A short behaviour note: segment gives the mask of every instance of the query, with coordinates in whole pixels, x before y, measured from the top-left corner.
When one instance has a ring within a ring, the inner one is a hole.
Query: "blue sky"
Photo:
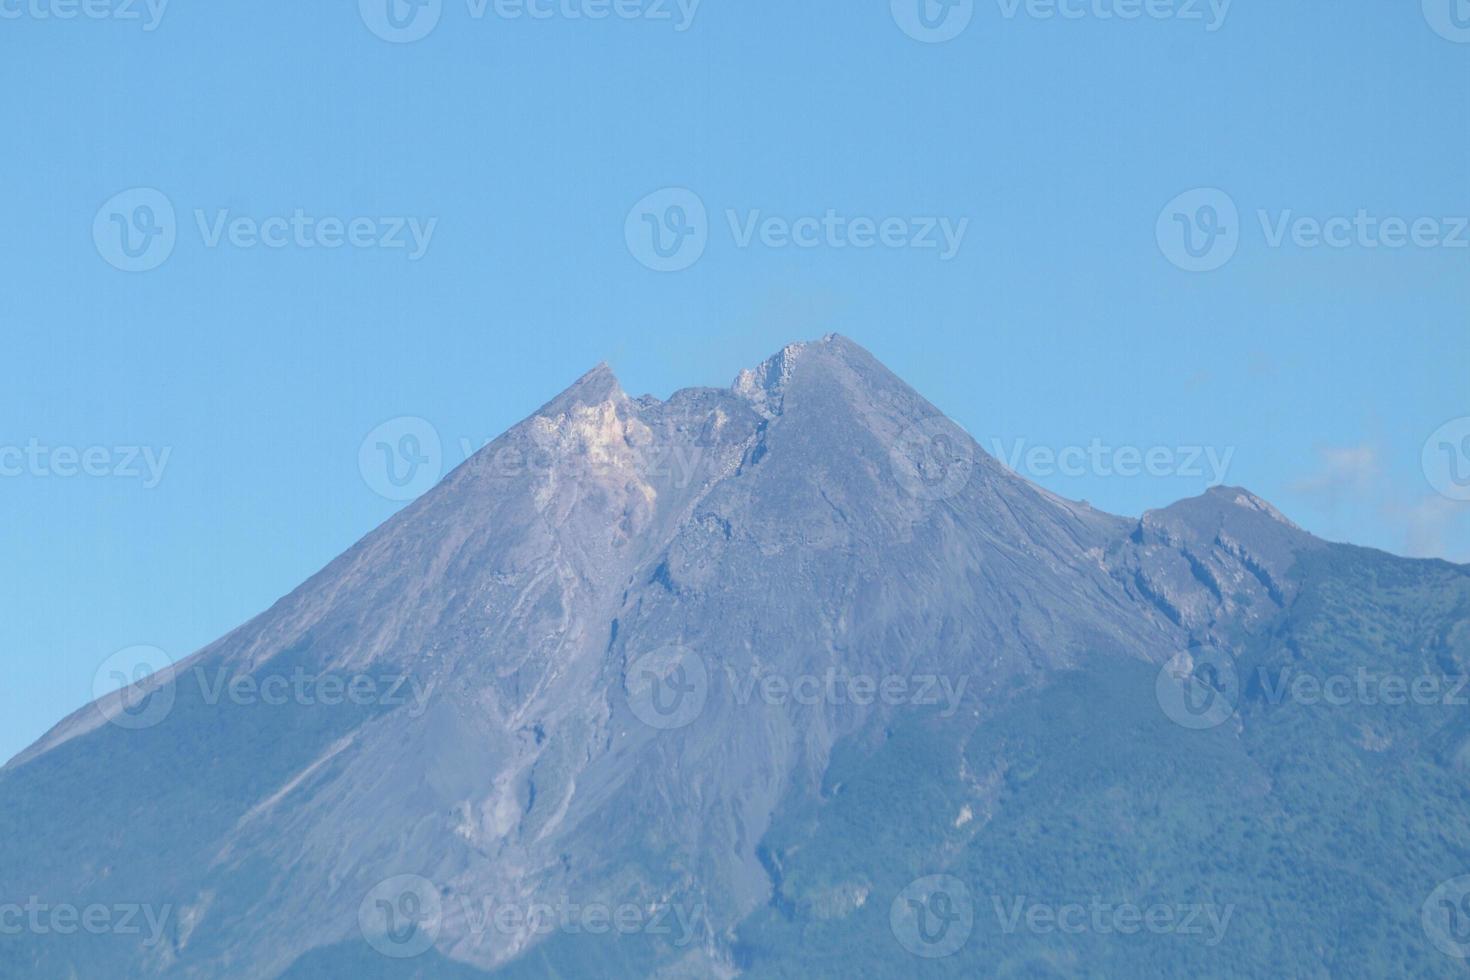
[[[147,643],[180,658],[263,609],[402,505],[358,460],[365,435],[390,419],[426,419],[447,469],[605,358],[633,394],[728,381],[787,342],[837,330],[861,342],[994,451],[1051,489],[1127,515],[1202,491],[1214,474],[1257,491],[1313,532],[1406,553],[1470,559],[1470,229],[1470,4],[1456,0],[1341,6],[1197,0],[929,1],[818,0],[789,5],[661,0],[430,0],[422,9],[386,0],[242,4],[82,0],[0,0],[0,133],[4,134],[0,331],[9,371],[0,392],[1,642],[10,677],[0,689],[0,757],[7,758],[91,696],[97,667],[116,650]]]

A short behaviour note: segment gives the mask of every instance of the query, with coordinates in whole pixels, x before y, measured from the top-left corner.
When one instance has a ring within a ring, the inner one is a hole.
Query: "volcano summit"
[[[1470,716],[1458,704],[1291,698],[1275,679],[1357,673],[1445,680],[1470,673],[1470,569],[1318,541],[1251,493],[1227,486],[1132,519],[1059,498],[1013,474],[859,346],[837,335],[784,349],[725,388],[631,398],[603,365],[490,444],[267,611],[207,647],[76,712],[0,772],[0,977],[608,977],[1454,975],[1470,945],[1459,903],[1470,890]]]

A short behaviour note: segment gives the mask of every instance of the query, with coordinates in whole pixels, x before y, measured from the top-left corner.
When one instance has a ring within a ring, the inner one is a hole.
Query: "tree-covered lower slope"
[[[1437,948],[1425,932],[1421,910],[1440,882],[1470,872],[1470,713],[1460,679],[1470,673],[1470,569],[1335,545],[1302,558],[1296,569],[1297,599],[1268,629],[1240,638],[1236,685],[1203,671],[1237,710],[1219,725],[1195,730],[1178,725],[1160,706],[1155,667],[1101,659],[1014,698],[969,729],[961,719],[919,718],[844,746],[827,773],[820,802],[782,815],[764,844],[780,886],[772,902],[738,928],[737,960],[750,977],[945,976],[1286,976],[1305,977],[1460,976],[1467,965]],[[913,880],[940,873],[959,880],[950,909],[963,899],[972,923],[967,941],[947,957],[916,957],[890,928],[893,899]],[[1128,904],[1158,918],[1123,935],[1111,911]]]

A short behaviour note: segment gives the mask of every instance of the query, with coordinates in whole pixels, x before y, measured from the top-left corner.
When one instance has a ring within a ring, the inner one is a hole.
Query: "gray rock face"
[[[1289,604],[1297,555],[1323,546],[1246,491],[1221,487],[1133,522],[1061,499],[1010,473],[853,342],[835,336],[790,346],[725,389],[684,389],[666,400],[627,397],[607,367],[594,369],[266,612],[150,682],[174,699],[165,719],[133,730],[106,721],[136,690],[80,710],[0,771],[0,868],[7,893],[76,904],[134,902],[172,909],[160,942],[111,936],[84,943],[31,935],[8,947],[15,975],[277,977],[313,950],[363,941],[365,902],[381,881],[408,874],[432,883],[434,956],[486,970],[518,961],[546,938],[525,924],[487,929],[477,910],[555,901],[690,910],[691,939],[658,965],[668,975],[731,973],[735,924],[773,899],[773,874],[760,849],[775,812],[817,797],[837,745],[881,736],[888,717],[922,703],[967,719],[1094,657],[1161,665],[1183,649],[1224,647]],[[210,693],[222,679],[371,679],[372,697],[330,706],[319,692],[277,704]],[[866,697],[845,678],[906,683]],[[915,693],[934,678],[937,704]]]
[[[1290,574],[1299,552],[1322,545],[1265,502],[1239,487],[1215,487],[1202,495],[1144,515],[1127,540],[1110,550],[1110,564],[1115,574],[1127,583],[1131,594],[1154,604],[1170,622],[1189,631],[1195,641],[1224,646],[1229,644],[1228,629],[1259,625],[1284,608],[1296,592]]]

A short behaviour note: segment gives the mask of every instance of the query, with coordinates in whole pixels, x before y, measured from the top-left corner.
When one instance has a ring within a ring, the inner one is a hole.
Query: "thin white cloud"
[[[1431,493],[1406,506],[1389,503],[1384,506],[1385,517],[1394,525],[1402,528],[1405,542],[1405,554],[1412,557],[1437,557],[1459,562],[1470,562],[1470,551],[1451,545],[1450,530],[1454,525],[1470,516],[1470,505]]]
[[[1396,491],[1383,469],[1381,454],[1375,446],[1366,443],[1358,446],[1324,447],[1318,451],[1317,468],[1289,485],[1291,489],[1307,498],[1329,516],[1342,508],[1349,523],[1366,520],[1375,512],[1391,534],[1400,542],[1396,550],[1409,557],[1436,557],[1458,562],[1470,562],[1470,552],[1452,542],[1465,536],[1453,534],[1460,521],[1470,520],[1470,505],[1434,494],[1407,499],[1400,488]]]
[[[1334,506],[1344,498],[1356,498],[1373,492],[1381,482],[1382,472],[1378,450],[1373,446],[1366,444],[1352,447],[1325,447],[1319,450],[1319,466],[1314,472],[1293,482],[1290,489],[1303,494],[1321,497],[1329,507]]]

